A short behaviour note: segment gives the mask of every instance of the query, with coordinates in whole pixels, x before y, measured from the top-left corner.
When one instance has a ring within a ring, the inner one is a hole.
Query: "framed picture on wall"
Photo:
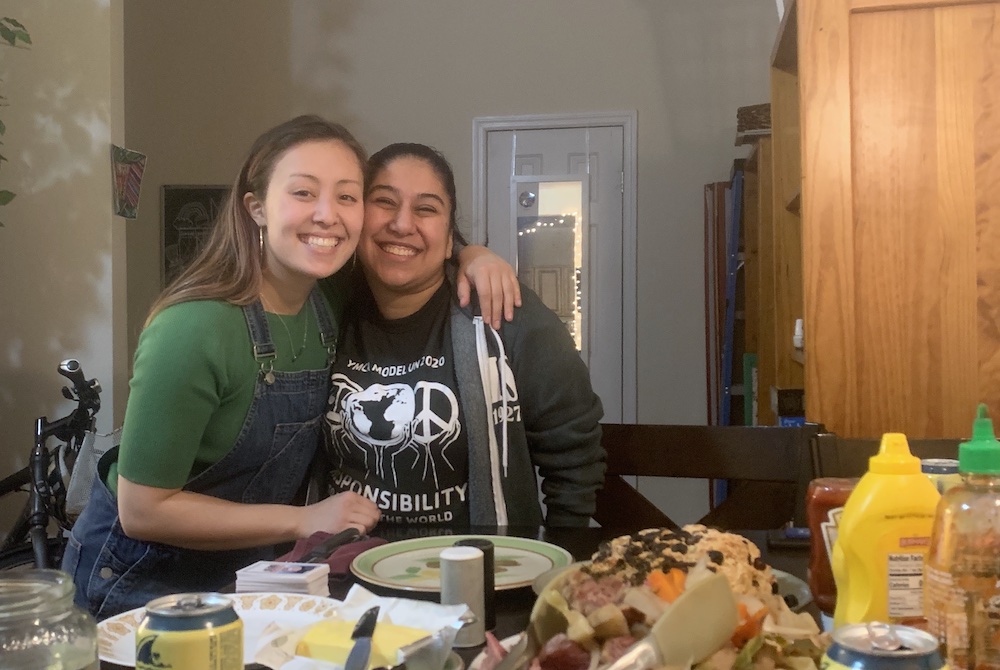
[[[161,286],[166,286],[198,253],[207,237],[224,202],[229,187],[218,185],[162,185],[161,190]]]

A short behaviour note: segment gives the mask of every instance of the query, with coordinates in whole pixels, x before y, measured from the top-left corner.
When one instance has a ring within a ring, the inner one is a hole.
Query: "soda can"
[[[188,670],[243,670],[243,623],[234,610],[231,599],[216,593],[188,593],[165,596],[147,603],[145,615],[136,632],[136,670],[157,670],[167,667]]]
[[[935,485],[938,491],[942,494],[950,488],[962,482],[959,472],[959,465],[957,459],[923,459],[921,462],[921,470]]]
[[[881,623],[843,625],[834,631],[831,644],[821,660],[820,670],[948,670],[940,653],[938,641],[932,634],[913,627]]]

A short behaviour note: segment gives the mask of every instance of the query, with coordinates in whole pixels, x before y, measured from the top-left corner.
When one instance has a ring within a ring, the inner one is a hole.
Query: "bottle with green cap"
[[[1000,447],[985,405],[980,404],[973,426],[972,439],[959,445],[959,471],[962,482],[946,491],[937,507],[926,571],[925,590],[929,631],[938,637],[949,666],[953,668],[1000,669]]]
[[[837,597],[834,614],[834,627],[874,621],[921,626],[926,623],[923,602],[923,583],[924,561],[928,551],[935,510],[940,496],[934,484],[922,473],[920,460],[911,454],[906,436],[900,433],[887,433],[882,437],[879,453],[869,459],[869,468],[845,503],[831,557],[831,565],[837,589]]]

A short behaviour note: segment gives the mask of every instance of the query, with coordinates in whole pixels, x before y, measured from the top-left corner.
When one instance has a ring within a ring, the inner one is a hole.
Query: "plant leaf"
[[[7,161],[6,157],[1,154],[0,155],[0,162]]]
[[[0,119],[0,136],[4,135],[6,130],[5,124]]]
[[[6,190],[0,190],[0,207],[9,204],[16,196],[16,194],[10,191]]]
[[[1,21],[8,23],[14,27],[22,30],[26,30],[25,26],[18,21],[12,18],[8,17],[4,17]]]
[[[9,43],[10,46],[14,46],[16,42],[16,36],[15,32],[5,25],[0,22],[0,38]]]
[[[32,44],[30,36],[26,31],[18,30],[14,32],[15,38],[21,41],[26,44]]]

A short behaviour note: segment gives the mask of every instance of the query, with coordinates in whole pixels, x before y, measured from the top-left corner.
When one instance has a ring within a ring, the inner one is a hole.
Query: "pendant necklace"
[[[276,316],[286,332],[290,346],[294,348],[294,342],[286,322],[282,315],[273,310],[267,302],[262,293],[261,300],[264,305],[270,312]],[[309,316],[307,313],[305,326],[304,326],[302,343],[297,352],[293,353],[290,360],[294,362],[302,355],[307,343]]]

